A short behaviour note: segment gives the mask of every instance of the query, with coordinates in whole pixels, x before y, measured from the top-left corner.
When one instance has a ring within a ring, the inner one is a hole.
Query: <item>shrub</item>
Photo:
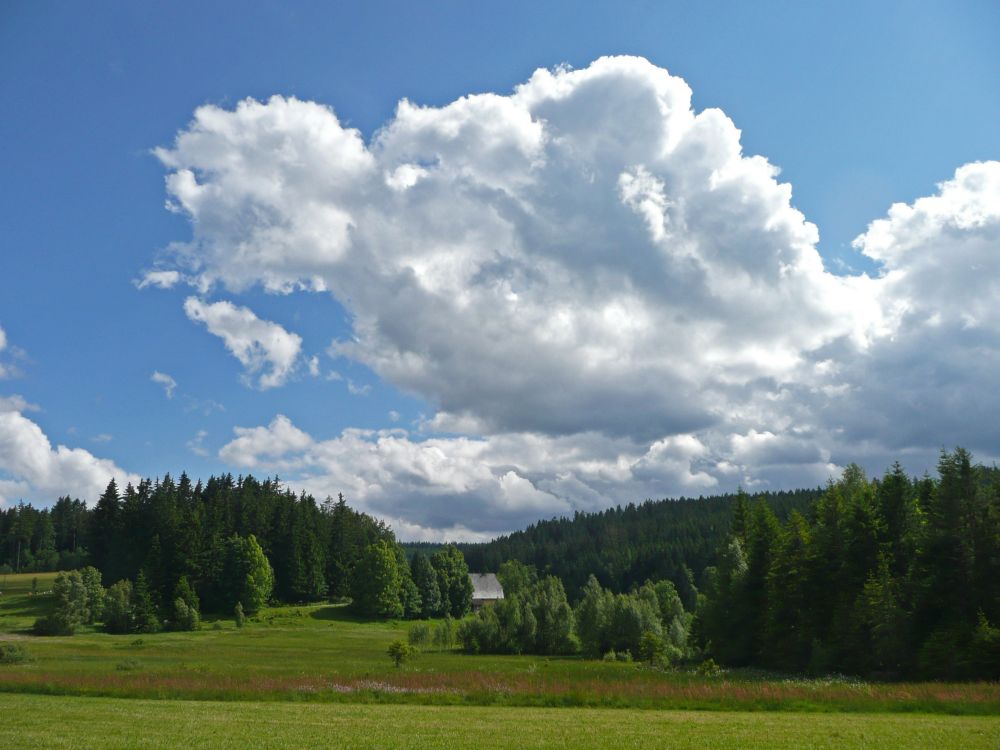
[[[118,663],[115,667],[117,671],[135,671],[141,669],[142,665],[137,659],[130,658]]]
[[[722,671],[721,667],[712,658],[708,658],[699,664],[696,669],[698,675],[711,677],[718,676]]]
[[[0,664],[7,665],[23,663],[32,660],[27,651],[19,643],[0,643]]]
[[[396,640],[391,643],[386,652],[392,660],[396,668],[399,668],[403,662],[410,658],[414,651],[412,647],[400,640]]]
[[[430,641],[431,637],[430,627],[426,624],[413,624],[408,631],[408,641],[411,646],[418,647],[427,645]]]
[[[188,605],[183,598],[178,597],[174,603],[174,619],[172,625],[174,630],[185,631],[194,631],[200,629],[200,616],[197,608]]]
[[[235,623],[237,628],[242,628],[246,623],[246,617],[244,613],[243,607],[241,603],[237,601],[234,611],[234,615]]]
[[[663,639],[656,633],[652,631],[645,631],[640,638],[639,651],[640,658],[647,663],[659,665],[663,664],[665,660],[666,645]]]
[[[454,622],[450,615],[447,615],[442,622],[435,627],[433,635],[433,643],[435,647],[444,650],[453,648],[455,637],[455,627]]]

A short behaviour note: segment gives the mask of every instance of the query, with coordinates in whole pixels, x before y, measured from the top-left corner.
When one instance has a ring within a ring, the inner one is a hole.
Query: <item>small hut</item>
[[[473,611],[478,611],[488,604],[492,604],[499,600],[504,598],[503,589],[495,574],[491,573],[484,574],[469,574],[473,589],[472,602]]]

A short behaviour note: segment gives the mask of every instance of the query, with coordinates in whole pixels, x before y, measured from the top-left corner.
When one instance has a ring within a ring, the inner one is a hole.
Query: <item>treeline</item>
[[[889,678],[1000,678],[1000,492],[1000,471],[972,464],[970,453],[961,449],[941,454],[937,478],[910,479],[897,463],[880,479],[869,480],[858,466],[849,467],[804,514],[795,510],[782,524],[766,502],[737,499],[730,533],[719,551],[718,564],[708,572],[695,623],[695,639],[720,663],[820,674],[832,671]]]
[[[121,581],[132,586],[127,598],[134,599],[136,590],[147,591],[154,610],[164,622],[176,621],[178,597],[208,611],[230,614],[238,603],[249,614],[271,599],[287,603],[350,598],[361,613],[379,617],[462,616],[471,608],[471,586],[464,558],[455,547],[442,548],[431,557],[417,556],[409,563],[389,526],[349,507],[343,497],[318,504],[312,496],[283,489],[278,480],[226,475],[195,483],[184,474],[175,482],[169,475],[158,481],[144,480],[121,491],[113,480],[91,510],[81,501],[61,497],[51,509],[36,509],[25,503],[0,512],[0,556],[2,570],[24,572],[77,569],[90,564],[100,573],[99,583],[111,589]],[[67,583],[67,594],[75,603],[66,607],[72,621],[79,619],[72,612],[87,610],[87,621],[99,610],[94,603],[80,603],[74,580]],[[142,601],[129,606],[142,608]]]
[[[571,607],[561,580],[554,576],[539,577],[535,568],[516,561],[508,561],[500,566],[498,577],[504,590],[504,598],[458,624],[457,637],[464,650],[475,653],[582,654],[612,660],[639,659],[662,667],[696,655],[689,643],[692,615],[686,611],[674,584],[667,580],[647,582],[627,593],[615,593],[601,586],[594,575],[589,577],[576,608]]]
[[[577,512],[573,517],[541,521],[521,531],[484,543],[459,544],[472,570],[497,572],[504,561],[517,560],[545,574],[559,577],[573,601],[578,598],[590,575],[594,575],[601,585],[617,592],[626,592],[650,580],[670,580],[675,584],[687,609],[694,609],[696,585],[703,570],[716,563],[718,550],[729,531],[736,494],[654,501],[617,507],[594,513]],[[765,501],[779,518],[785,519],[793,509],[802,512],[822,493],[821,489],[784,492],[761,492],[751,497]]]

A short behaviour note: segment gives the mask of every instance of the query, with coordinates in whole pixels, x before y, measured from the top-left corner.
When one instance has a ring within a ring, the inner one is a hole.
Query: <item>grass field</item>
[[[5,707],[0,747],[11,746],[3,735],[27,740],[28,746],[87,747],[140,729],[154,740],[119,745],[243,747],[257,731],[275,739],[275,744],[389,747],[510,746],[487,727],[498,722],[521,731],[512,745],[538,747],[614,746],[618,747],[781,746],[1000,747],[1000,684],[871,683],[842,678],[798,679],[736,671],[710,678],[683,671],[659,671],[635,664],[527,656],[472,656],[453,651],[427,651],[397,670],[385,653],[391,640],[405,637],[408,623],[358,621],[342,607],[325,605],[266,609],[241,630],[231,620],[207,621],[200,632],[113,636],[86,627],[71,637],[38,638],[30,634],[31,623],[51,606],[51,574],[39,574],[35,596],[30,575],[0,576],[0,640],[20,643],[32,657],[27,663],[0,666],[0,704]],[[375,734],[366,746],[357,733],[362,725]],[[62,735],[48,735],[58,726],[73,728]]]
[[[0,746],[60,748],[243,748],[318,747],[349,748],[567,748],[594,747],[635,748],[932,748],[936,750],[998,748],[998,723],[990,718],[883,714],[824,714],[652,711],[567,708],[563,709],[367,705],[105,699],[15,695],[3,697],[4,719],[0,726]]]

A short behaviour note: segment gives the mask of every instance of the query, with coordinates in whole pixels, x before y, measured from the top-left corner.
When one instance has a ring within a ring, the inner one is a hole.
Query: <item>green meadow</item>
[[[1000,747],[1000,685],[993,683],[875,683],[842,678],[806,679],[736,671],[705,677],[688,670],[656,670],[640,664],[531,656],[466,655],[457,651],[425,650],[397,669],[385,653],[392,640],[405,639],[410,623],[360,621],[339,605],[266,608],[240,630],[231,619],[206,619],[199,632],[112,636],[86,627],[70,637],[40,637],[29,634],[33,619],[49,611],[52,574],[0,576],[0,643],[18,643],[29,657],[22,663],[0,665],[0,700],[5,707],[0,746],[16,746],[8,738],[51,747],[135,746],[242,746],[325,745],[337,747],[580,747],[810,746],[851,747]],[[499,722],[504,735],[486,729]]]
[[[4,720],[0,725],[0,747],[89,748],[280,748],[287,747],[455,749],[612,747],[617,748],[919,748],[976,750],[997,747],[997,723],[990,718],[879,714],[816,714],[666,711],[623,709],[411,706],[107,699],[16,695],[3,697]]]

